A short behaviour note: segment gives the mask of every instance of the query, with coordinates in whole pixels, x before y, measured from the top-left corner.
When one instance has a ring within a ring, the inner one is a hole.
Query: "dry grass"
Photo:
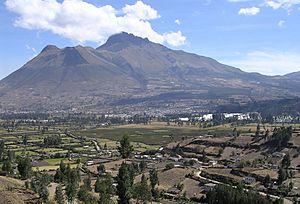
[[[189,169],[178,168],[174,168],[166,171],[159,172],[158,176],[160,185],[159,186],[160,189],[164,189],[166,190],[173,187],[174,186],[181,183],[185,178],[185,175],[191,172],[191,170]]]

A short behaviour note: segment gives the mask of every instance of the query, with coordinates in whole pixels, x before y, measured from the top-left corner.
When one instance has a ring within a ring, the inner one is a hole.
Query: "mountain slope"
[[[52,110],[101,111],[105,110],[124,111],[136,111],[164,109],[169,111],[176,110],[188,110],[192,107],[197,110],[204,110],[213,109],[218,105],[228,103],[233,100],[244,103],[255,100],[266,100],[298,96],[300,92],[300,82],[293,80],[293,89],[283,85],[288,78],[284,77],[270,77],[258,74],[244,72],[239,69],[224,65],[211,58],[200,56],[182,51],[173,50],[145,39],[126,33],[120,33],[110,37],[105,44],[96,49],[79,46],[60,49],[52,45],[45,47],[39,55],[0,82],[1,110],[30,110],[41,111]]]

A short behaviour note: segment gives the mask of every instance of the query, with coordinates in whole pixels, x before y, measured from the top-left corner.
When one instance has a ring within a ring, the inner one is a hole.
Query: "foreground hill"
[[[34,193],[32,191],[25,189],[24,184],[22,181],[8,177],[0,176],[0,195],[1,199],[0,200],[0,204],[29,204],[38,203],[38,199]]]
[[[96,49],[79,46],[60,49],[53,45],[46,46],[38,56],[31,60],[18,70],[7,77],[0,82],[0,110],[26,110],[43,111],[47,110],[100,111],[106,110],[123,111],[148,111],[160,109],[171,112],[175,110],[182,111],[191,111],[190,107],[199,110],[213,110],[216,106],[227,104],[233,101],[240,103],[245,103],[253,101],[276,99],[299,96],[300,92],[300,82],[296,76],[291,80],[290,76],[279,77],[270,77],[254,73],[248,73],[220,63],[213,59],[181,51],[173,50],[145,39],[126,33],[120,33],[110,37],[105,44]]]

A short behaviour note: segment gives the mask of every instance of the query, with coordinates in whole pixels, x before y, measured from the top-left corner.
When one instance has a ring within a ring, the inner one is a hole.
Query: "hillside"
[[[60,49],[53,45],[46,46],[37,57],[31,60],[18,70],[7,77],[0,82],[0,110],[5,111],[11,110],[58,111],[64,110],[81,111],[115,111],[119,112],[128,111],[154,111],[165,110],[169,112],[175,111],[191,111],[191,105],[196,110],[214,110],[217,106],[227,104],[233,101],[241,104],[249,102],[299,96],[300,92],[300,81],[286,77],[270,77],[254,73],[243,72],[239,69],[222,64],[210,58],[177,50],[172,50],[164,46],[127,33],[120,33],[110,37],[106,43],[96,49],[89,47],[77,46]]]
[[[5,204],[9,203],[16,204],[25,204],[38,203],[37,198],[35,194],[31,191],[30,190],[26,190],[24,186],[24,183],[19,180],[7,177],[1,176],[0,177],[0,195],[1,199],[0,200],[0,204]]]

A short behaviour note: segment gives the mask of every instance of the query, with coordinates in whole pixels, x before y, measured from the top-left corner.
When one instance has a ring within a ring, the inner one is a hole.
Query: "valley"
[[[26,192],[24,203],[34,203],[40,192],[33,193],[32,183],[26,191],[25,183],[43,177],[47,178],[46,187],[49,194],[47,199],[54,200],[55,188],[61,183],[57,181],[57,173],[62,167],[62,163],[72,169],[77,170],[80,174],[80,185],[84,185],[87,177],[91,180],[91,186],[92,190],[98,177],[102,178],[106,174],[111,175],[115,183],[117,178],[119,169],[124,161],[136,168],[134,175],[134,185],[138,184],[143,174],[149,179],[149,172],[156,170],[158,175],[159,184],[156,188],[159,192],[159,203],[199,202],[204,199],[208,191],[221,184],[233,186],[242,185],[244,189],[256,189],[264,198],[267,194],[274,201],[284,198],[283,203],[291,203],[297,199],[300,193],[299,170],[300,124],[249,122],[245,121],[233,122],[220,121],[216,124],[209,120],[205,122],[180,122],[181,119],[163,121],[154,118],[136,123],[120,121],[112,123],[112,117],[108,120],[99,118],[78,120],[73,115],[65,118],[32,119],[1,120],[1,127],[0,140],[3,144],[1,152],[4,159],[0,165],[3,175],[17,179],[19,191]],[[124,134],[128,136],[133,149],[132,155],[124,160],[118,150]],[[23,158],[29,158],[32,174],[26,179],[20,180],[19,160]],[[287,143],[279,143],[283,146],[273,145],[278,134],[291,130]],[[286,170],[289,176],[285,177],[283,181],[279,180],[279,171]],[[287,157],[290,162],[288,167],[284,167],[283,162]],[[6,164],[7,160],[12,163],[12,169],[8,170]],[[111,200],[117,200],[117,196],[113,192]],[[3,187],[2,192],[10,187]],[[105,172],[101,173],[99,165]],[[76,203],[81,201],[74,199]],[[96,193],[91,194],[97,197]]]

